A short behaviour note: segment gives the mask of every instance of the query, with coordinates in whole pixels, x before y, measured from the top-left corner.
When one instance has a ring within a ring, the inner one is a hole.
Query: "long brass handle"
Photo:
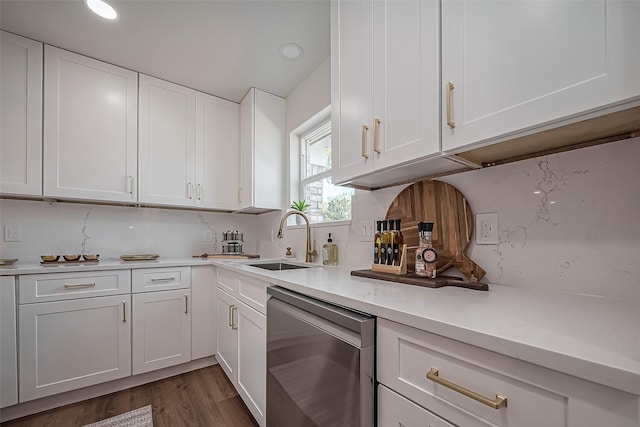
[[[183,313],[188,314],[188,295],[184,295],[185,301],[185,312]]]
[[[65,284],[64,287],[65,289],[84,288],[95,287],[97,283],[93,282],[92,283],[80,284],[72,284],[74,285],[69,284]]]
[[[197,184],[196,186],[196,190],[197,198],[198,200],[202,200],[202,186],[201,184]]]
[[[187,185],[187,197],[190,199],[194,198],[193,197],[193,185],[190,181]]]
[[[366,151],[366,133],[369,128],[366,124],[362,124],[361,137],[361,155],[366,159],[370,158]]]
[[[378,118],[374,118],[374,138],[373,151],[379,154],[381,153],[381,151],[379,147],[379,125],[381,124],[382,120]]]
[[[234,305],[230,305],[228,308],[228,325],[229,327],[233,327],[232,311],[235,307]]]
[[[126,192],[130,194],[134,193],[133,192],[133,176],[127,176],[126,185]]]
[[[427,379],[466,396],[490,407],[496,409],[507,406],[507,398],[504,396],[496,395],[495,399],[490,399],[477,393],[449,381],[440,377],[438,369],[432,367],[426,375]]]
[[[455,121],[453,121],[452,116],[451,93],[455,88],[455,84],[451,82],[447,82],[446,87],[446,94],[447,124],[451,129],[455,128]]]
[[[165,278],[152,278],[151,281],[152,282],[154,283],[163,282],[175,281],[175,277],[169,277]]]
[[[124,300],[122,301],[123,315],[123,322],[126,322],[126,300]]]
[[[238,325],[233,321],[234,317],[233,313],[236,312],[237,312],[237,307],[233,306],[231,311],[232,315],[231,314],[232,322],[232,330],[236,330],[238,329]]]

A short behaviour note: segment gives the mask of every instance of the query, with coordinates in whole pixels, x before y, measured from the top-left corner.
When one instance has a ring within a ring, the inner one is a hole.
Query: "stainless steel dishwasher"
[[[267,289],[268,296],[267,309],[267,396],[266,427],[373,427],[375,417],[375,317],[325,302],[275,286]]]

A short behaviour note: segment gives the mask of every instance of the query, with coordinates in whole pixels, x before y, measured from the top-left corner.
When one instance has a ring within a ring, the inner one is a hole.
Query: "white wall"
[[[123,254],[142,253],[158,253],[164,258],[187,257],[204,253],[216,253],[221,251],[222,233],[230,229],[244,232],[245,252],[254,254],[257,249],[256,240],[256,216],[249,215],[116,206],[109,206],[14,200],[0,200],[1,224],[21,225],[22,233],[22,242],[2,242],[0,248],[1,258],[19,258],[20,262],[40,262],[40,255],[98,253],[102,259],[118,257]],[[206,230],[212,230],[213,242],[204,242],[203,237]]]

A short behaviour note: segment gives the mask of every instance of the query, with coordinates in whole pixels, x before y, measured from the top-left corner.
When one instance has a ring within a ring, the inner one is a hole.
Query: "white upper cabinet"
[[[624,109],[626,101],[637,101],[640,94],[640,30],[640,1],[482,1],[442,1],[442,81],[443,151],[453,152],[506,139],[520,131],[526,131],[542,125],[552,125],[561,120],[611,107]]]
[[[241,144],[240,165],[241,173],[240,192],[240,208],[247,211],[277,210],[283,208],[284,187],[285,100],[281,98],[252,87],[240,104],[240,136]]]
[[[20,195],[42,195],[42,75],[43,71],[42,58],[42,44],[10,33],[0,32],[0,89],[1,93],[0,138],[0,193]]]
[[[137,196],[134,181],[137,169],[137,73],[50,46],[45,46],[44,103],[44,196],[48,197],[105,201],[136,202]]]
[[[437,88],[439,80],[439,2],[414,0],[402,1],[363,1],[337,0],[332,3],[332,170],[334,183],[348,182],[365,174],[440,154],[439,123],[439,92]]]
[[[236,210],[240,207],[238,193],[240,174],[239,170],[240,158],[240,105],[204,93],[196,92],[196,128],[195,132],[196,148],[196,207],[230,210]]]
[[[140,75],[139,115],[139,203],[179,206],[193,206],[196,195],[195,168],[195,91],[191,89],[145,75]]]
[[[140,75],[139,184],[139,203],[158,205],[195,207],[225,210],[238,210],[238,205],[240,108],[238,104],[218,98],[178,85],[148,76]]]

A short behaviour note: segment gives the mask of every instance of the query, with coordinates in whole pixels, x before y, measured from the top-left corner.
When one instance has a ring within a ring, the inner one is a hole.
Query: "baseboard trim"
[[[213,365],[218,364],[214,356],[210,356],[183,364],[120,379],[42,398],[35,400],[17,404],[0,410],[0,422],[8,421],[85,400],[123,390],[181,374]]]

